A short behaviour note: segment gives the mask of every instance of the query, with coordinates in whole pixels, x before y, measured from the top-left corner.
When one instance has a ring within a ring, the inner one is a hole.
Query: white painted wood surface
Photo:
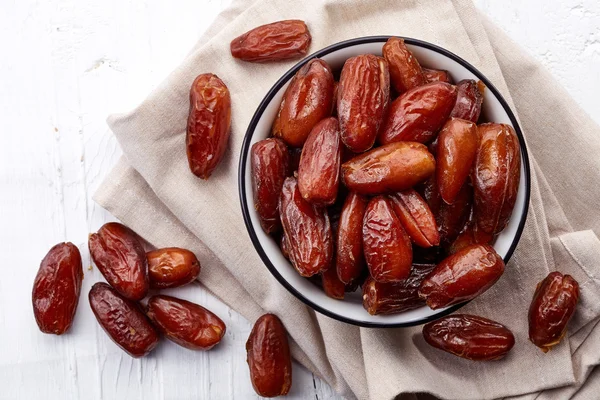
[[[81,247],[85,266],[91,265],[86,248],[87,234],[113,218],[91,201],[91,195],[118,158],[121,150],[105,124],[107,114],[132,109],[177,65],[228,0],[179,0],[168,2],[157,0],[0,0],[0,119],[1,123],[0,170],[0,248],[2,253],[0,287],[0,399],[241,399],[256,398],[249,381],[243,346],[252,325],[206,292],[198,285],[180,289],[177,294],[208,307],[222,317],[229,328],[223,342],[211,352],[192,352],[165,341],[148,358],[135,361],[118,349],[97,326],[85,297],[92,284],[102,278],[96,269],[86,270],[81,301],[72,331],[63,337],[40,334],[32,316],[30,290],[40,260],[53,244],[67,240]],[[476,0],[478,6],[541,61],[557,76],[581,105],[600,122],[597,92],[600,88],[600,3],[596,0],[512,0],[508,1]],[[296,364],[291,398],[333,399],[337,397],[327,385]]]

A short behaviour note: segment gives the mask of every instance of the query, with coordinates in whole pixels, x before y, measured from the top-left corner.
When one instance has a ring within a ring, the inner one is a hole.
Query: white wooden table
[[[191,352],[166,341],[146,359],[134,360],[120,351],[97,326],[85,297],[94,281],[102,280],[97,270],[86,270],[78,312],[71,333],[62,337],[40,334],[34,321],[31,306],[31,286],[41,258],[54,243],[69,240],[85,250],[88,234],[113,218],[91,200],[91,196],[121,153],[104,120],[109,113],[129,110],[142,100],[180,61],[228,0],[181,0],[170,2],[155,0],[2,0],[0,7],[0,139],[0,255],[0,399],[35,398],[66,399],[201,399],[256,398],[248,378],[244,345],[252,325],[197,286],[190,288],[190,296],[222,317],[229,328],[223,342],[211,352]],[[477,0],[477,5],[553,72],[582,106],[599,121],[598,96],[600,82],[600,3],[596,0],[547,0],[511,1]],[[299,366],[295,366],[291,398],[337,399],[329,386]],[[91,265],[87,251],[83,250],[84,266]]]

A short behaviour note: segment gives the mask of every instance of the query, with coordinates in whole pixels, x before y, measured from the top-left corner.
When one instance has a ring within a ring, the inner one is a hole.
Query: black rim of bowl
[[[267,255],[261,245],[251,221],[246,196],[245,180],[247,159],[253,134],[257,124],[266,108],[274,96],[294,75],[305,63],[314,58],[318,58],[344,48],[367,43],[385,42],[392,36],[371,36],[347,40],[331,45],[308,56],[299,62],[284,74],[267,93],[259,105],[250,122],[243,141],[240,158],[238,177],[239,193],[244,221],[251,240],[260,257],[275,278],[293,295],[316,311],[329,317],[350,324],[364,327],[379,328],[393,328],[414,326],[438,319],[455,311],[466,305],[469,301],[454,305],[444,310],[427,317],[408,322],[394,323],[361,321],[342,316],[324,308],[305,297],[280,274]],[[500,93],[486,77],[472,65],[460,57],[445,49],[427,42],[412,38],[402,37],[407,44],[427,48],[443,55],[457,62],[467,69],[480,79],[499,101],[509,118],[519,139],[522,158],[525,174],[524,178],[526,187],[524,207],[516,234],[504,259],[505,263],[509,261],[520,239],[526,221],[530,198],[530,170],[527,150],[521,129],[512,111]]]

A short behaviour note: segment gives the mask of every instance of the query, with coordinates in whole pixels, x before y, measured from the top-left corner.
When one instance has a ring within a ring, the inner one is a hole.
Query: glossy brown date
[[[532,342],[543,351],[546,352],[559,343],[567,332],[567,324],[575,312],[579,298],[579,284],[569,275],[564,275],[556,271],[551,273],[543,280],[538,284],[529,309],[529,337]]]
[[[188,301],[164,295],[157,295],[151,297],[148,301],[146,314],[162,334],[172,341],[183,347],[194,350],[209,350],[220,342],[226,331],[226,327],[223,321],[217,316],[210,311],[199,305]]]
[[[434,310],[473,299],[491,287],[503,274],[505,265],[502,259],[490,245],[472,245],[448,257],[441,262],[422,283],[419,290],[420,297],[426,300],[427,305]]]
[[[396,37],[391,37],[384,45],[382,51],[384,57],[388,63],[389,67],[389,72],[391,83],[395,90],[399,93],[403,93],[409,90],[422,85],[426,82],[422,69],[418,61],[413,55],[407,47],[403,39]]]
[[[58,244],[52,247],[41,262],[39,269],[35,278],[32,293],[32,301],[35,320],[41,332],[60,335],[68,331],[72,324],[77,307],[83,278],[82,260],[79,250],[74,244],[68,242]]]
[[[436,159],[436,179],[441,196],[446,203],[451,204],[455,201],[462,187],[467,180],[472,169],[479,147],[479,136],[477,130],[477,126],[472,122],[460,119],[451,118],[446,123],[439,134],[438,139],[438,145]]]
[[[273,124],[272,131],[273,136],[280,138],[293,147],[302,147],[313,127],[321,120],[331,115],[333,103],[334,79],[329,65],[321,59],[312,59],[307,63],[295,74],[285,92],[276,118]]]
[[[408,189],[431,176],[435,170],[435,160],[432,154],[428,152],[427,147],[423,144],[411,142],[397,142],[382,146],[360,155],[342,164],[342,181],[350,190],[362,194],[376,194],[399,191]]]
[[[272,314],[265,314],[257,320],[246,343],[247,357],[253,388],[258,395],[265,397],[283,396],[289,392],[292,384],[292,369],[290,352],[286,330],[278,317]]]
[[[193,82],[190,92],[190,105],[186,136],[186,144],[189,167],[193,174],[203,179],[208,179],[225,154],[230,135],[231,113],[231,102],[229,90],[222,80],[214,74],[208,73],[199,75]]]
[[[483,101],[483,94],[485,86],[481,81],[477,82],[473,80],[462,80],[456,85],[458,92],[455,104],[449,117],[462,119],[477,123],[480,115]]]
[[[307,277],[317,274],[326,270],[332,265],[333,247],[332,233],[329,219],[326,209],[314,206],[303,199],[299,191],[296,178],[290,177],[285,180],[282,190],[279,206],[282,224],[291,263],[302,276]]]
[[[427,324],[423,328],[423,335],[426,342],[436,348],[466,359],[477,361],[488,361],[501,359],[514,347],[515,339],[511,331],[503,325],[491,320],[473,315],[453,314]]]
[[[492,235],[498,233],[504,229],[510,219],[517,195],[520,177],[520,149],[518,139],[512,127],[504,124],[487,123],[478,126],[481,141],[475,163],[473,187],[474,185],[475,215],[478,226],[482,231]]]
[[[382,58],[367,54],[350,58],[345,63],[342,69],[338,91],[338,115],[342,142],[351,150],[356,153],[363,152],[370,149],[374,143],[388,105],[390,96],[389,89],[389,74],[387,62]]]
[[[341,156],[341,145],[338,122],[336,118],[330,117],[319,122],[312,130],[303,148],[298,171],[298,187],[303,198],[314,205],[327,206],[334,203],[338,193]]]
[[[111,286],[117,290],[122,296],[135,301],[143,299],[146,295],[149,287],[148,266],[146,254],[142,245],[136,234],[129,228],[119,223],[112,222],[104,225],[97,232],[90,235],[88,242],[90,254],[95,264]]]
[[[346,284],[350,284],[360,276],[365,267],[362,238],[362,233],[363,221],[368,201],[365,197],[354,193],[350,193],[345,200],[341,213],[337,234],[336,259],[336,264],[337,274],[340,280]]]
[[[255,208],[259,216],[262,229],[268,234],[279,231],[281,228],[278,205],[279,198],[284,180],[289,174],[289,169],[290,158],[288,149],[284,142],[276,138],[270,138],[260,141],[254,144],[251,149],[251,162],[252,184]]]
[[[395,212],[412,241],[415,245],[426,248],[439,245],[440,237],[434,216],[425,200],[413,188],[390,195],[390,197]]]
[[[383,196],[379,196],[370,200],[365,213],[363,225],[363,246],[366,262],[372,277],[379,282],[391,282],[403,280],[409,277],[412,264],[412,247],[410,239],[394,211],[390,200]]]
[[[403,141],[426,143],[433,139],[448,118],[456,100],[457,92],[456,87],[444,82],[433,82],[409,90],[392,102],[379,134],[378,139],[381,144]]]
[[[413,264],[410,276],[406,279],[396,282],[384,283],[375,281],[373,278],[369,277],[363,286],[363,307],[372,315],[382,315],[395,314],[417,308],[422,306],[426,303],[419,297],[418,292],[419,287],[424,278],[435,268],[435,264]]]
[[[261,62],[276,61],[302,57],[306,54],[311,41],[311,35],[305,23],[300,20],[281,20],[273,23],[262,25],[251,30],[232,40],[230,44],[230,50],[233,57],[246,61],[255,62]]]
[[[89,302],[95,317],[103,329],[119,347],[131,356],[135,358],[144,356],[154,349],[159,340],[159,334],[142,311],[139,304],[123,297],[114,289],[104,282],[95,283],[89,293]]]
[[[165,248],[152,251],[146,253],[148,264],[148,271],[150,287],[154,289],[161,289],[179,287],[190,283],[196,279],[200,272],[200,264],[195,254],[190,251],[185,249],[172,247],[173,248]]]
[[[439,70],[433,69],[423,68],[423,72],[425,79],[426,83],[437,82],[441,82],[452,83],[452,80],[450,76],[448,71],[444,70]]]

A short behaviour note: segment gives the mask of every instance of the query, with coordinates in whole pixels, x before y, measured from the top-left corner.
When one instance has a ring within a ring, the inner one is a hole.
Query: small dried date
[[[477,127],[474,123],[460,119],[451,118],[446,123],[439,134],[436,159],[436,179],[441,196],[446,203],[451,204],[455,201],[462,187],[469,176],[479,148],[479,136],[477,131]]]
[[[356,153],[364,152],[373,146],[389,102],[390,94],[388,65],[385,59],[369,54],[349,58],[345,63],[342,69],[338,91],[338,115],[340,126],[342,142],[351,150]]]
[[[142,357],[152,351],[159,341],[159,335],[138,304],[121,296],[117,291],[104,282],[95,283],[89,293],[89,301],[94,315],[103,329],[119,347],[134,358]]]
[[[284,60],[292,58],[298,58],[306,54],[311,41],[311,35],[305,23],[300,20],[281,20],[273,23],[262,25],[251,30],[234,39],[230,44],[230,50],[233,57],[246,61],[257,62],[263,62]]]
[[[478,121],[481,111],[483,100],[483,94],[485,86],[481,81],[477,82],[473,80],[462,80],[456,85],[458,92],[456,102],[449,117],[464,119],[475,123]]]
[[[365,266],[362,238],[362,233],[363,221],[368,201],[365,197],[355,193],[350,193],[346,198],[341,213],[337,235],[336,258],[336,264],[337,274],[341,282],[346,284],[350,284],[360,276]]]
[[[559,343],[566,333],[569,320],[574,315],[579,298],[579,284],[569,275],[564,275],[556,271],[551,273],[543,280],[538,284],[529,309],[529,337],[532,342],[543,351],[546,352]]]
[[[391,282],[403,280],[409,277],[412,264],[412,247],[410,239],[394,211],[390,200],[383,196],[379,196],[370,200],[365,213],[363,225],[363,249],[368,268],[372,277],[379,282]]]
[[[333,245],[332,232],[328,215],[325,209],[314,206],[303,199],[298,188],[297,178],[290,177],[285,180],[280,198],[279,209],[288,251],[291,263],[302,276],[309,277],[326,270],[332,265]]]
[[[137,301],[143,299],[147,294],[149,285],[147,257],[143,247],[136,234],[129,228],[119,223],[113,222],[103,225],[97,232],[90,235],[88,242],[90,254],[93,260],[102,274],[111,286],[115,288],[120,294],[129,299]]]
[[[289,166],[290,158],[288,149],[284,142],[276,138],[270,138],[260,141],[254,144],[251,149],[251,162],[252,184],[255,208],[259,216],[262,229],[268,234],[279,231],[281,228],[278,206],[279,197],[283,183],[289,172]]]
[[[396,37],[391,37],[384,45],[382,51],[384,57],[388,63],[389,67],[389,72],[391,83],[395,90],[399,93],[403,93],[409,90],[422,85],[426,82],[422,69],[418,61],[413,55],[407,47],[403,39]]]
[[[457,92],[456,87],[444,82],[433,82],[409,90],[392,102],[379,134],[378,139],[381,144],[403,141],[426,143],[433,139],[436,134],[448,118],[456,100]]]
[[[290,353],[286,330],[278,317],[272,314],[265,314],[257,320],[246,343],[247,357],[253,388],[258,395],[265,397],[283,396],[289,392],[292,384],[292,369]]]
[[[186,140],[187,155],[190,169],[195,175],[203,179],[208,179],[223,157],[229,140],[231,119],[231,102],[229,90],[222,80],[214,74],[209,73],[199,75],[193,82],[190,92],[190,107],[187,125]]]
[[[223,321],[217,316],[210,311],[199,305],[188,301],[164,295],[152,296],[148,301],[147,310],[147,315],[157,328],[170,340],[181,346],[194,350],[209,350],[220,342],[226,331],[226,327]]]
[[[293,147],[302,147],[313,127],[321,120],[331,115],[333,103],[334,87],[334,79],[329,65],[321,59],[313,59],[308,62],[295,74],[285,92],[276,118],[273,124],[272,131],[273,136],[280,138]]]
[[[479,126],[478,129],[481,141],[475,164],[473,186],[474,186],[475,216],[478,226],[483,232],[493,235],[503,230],[510,219],[517,195],[520,177],[520,148],[518,139],[512,127],[505,124],[486,123]]]
[[[390,195],[395,212],[412,241],[417,245],[425,248],[439,245],[440,241],[440,237],[434,215],[425,201],[413,188]]]
[[[363,286],[363,305],[370,315],[382,315],[395,314],[417,308],[422,306],[426,303],[419,297],[418,292],[419,287],[424,278],[435,268],[435,264],[419,264],[413,263],[409,278],[396,282],[384,283],[378,282],[369,276]]]
[[[321,273],[321,280],[323,289],[326,295],[332,298],[337,299],[343,299],[346,290],[346,286],[339,278],[335,266],[333,265],[328,269]]]
[[[72,324],[78,304],[83,276],[82,261],[78,248],[73,244],[69,242],[58,244],[52,247],[42,261],[34,281],[32,296],[32,300],[35,319],[41,332],[60,335],[68,331]]]
[[[146,253],[148,264],[148,271],[150,287],[154,289],[161,289],[179,287],[188,284],[196,279],[200,272],[200,264],[195,254],[188,250],[180,248],[172,247],[155,250]]]
[[[399,191],[408,189],[431,176],[435,170],[435,159],[424,144],[410,142],[397,142],[382,146],[360,155],[342,164],[342,181],[350,190],[362,194],[376,194]]]
[[[491,287],[503,274],[505,266],[502,259],[490,245],[472,245],[448,257],[441,262],[422,283],[419,290],[420,297],[426,300],[427,305],[433,309],[437,309],[473,299]]]
[[[423,328],[423,335],[426,342],[431,346],[463,358],[476,361],[488,361],[501,359],[511,350],[515,342],[514,336],[510,330],[503,325],[494,321],[474,315],[454,314],[426,324]]]
[[[433,69],[423,68],[423,72],[425,79],[426,83],[437,82],[441,82],[452,83],[452,80],[448,71],[444,70],[439,70]]]
[[[331,117],[318,122],[311,132],[303,148],[298,171],[298,186],[303,198],[310,203],[321,206],[327,206],[334,203],[338,193],[341,158],[341,146],[338,122],[336,118]]]

